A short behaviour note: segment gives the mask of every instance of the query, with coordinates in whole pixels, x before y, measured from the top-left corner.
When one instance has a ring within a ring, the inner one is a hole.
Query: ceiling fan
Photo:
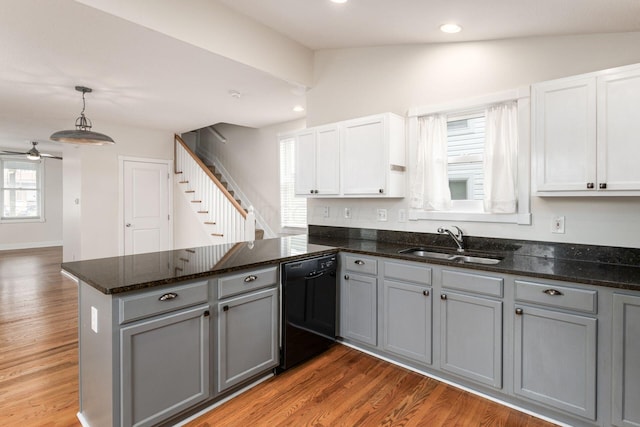
[[[26,155],[27,158],[31,160],[38,160],[42,158],[47,158],[58,159],[62,160],[62,157],[57,156],[50,154],[40,152],[36,147],[39,143],[36,141],[31,141],[32,148],[26,152],[18,152],[14,151],[0,150],[0,155]]]

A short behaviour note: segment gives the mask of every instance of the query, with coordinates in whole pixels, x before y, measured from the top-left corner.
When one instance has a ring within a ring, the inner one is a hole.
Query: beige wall
[[[0,250],[15,249],[50,246],[58,246],[62,244],[62,161],[54,159],[44,160],[45,164],[44,169],[44,214],[45,222],[0,223]]]
[[[66,261],[114,256],[118,255],[123,229],[119,222],[120,214],[119,198],[120,192],[119,161],[118,156],[126,156],[165,160],[173,158],[173,134],[169,132],[110,125],[101,122],[99,131],[112,137],[117,143],[110,146],[85,146],[81,147],[70,145],[64,146],[64,155],[65,159],[63,183],[64,193],[64,250],[63,259]],[[79,199],[79,204],[75,204],[75,199]]]
[[[437,104],[515,88],[541,81],[640,62],[640,32],[602,35],[552,37],[438,45],[417,45],[363,48],[320,51],[316,53],[313,88],[308,92],[308,125],[312,126],[387,111],[404,115],[409,108]],[[640,221],[636,221],[640,210],[640,198],[542,198],[531,196],[532,226],[473,223],[457,223],[470,235],[634,247],[640,247]],[[332,200],[310,200],[308,217],[310,224],[348,226],[413,231],[434,232],[439,225],[450,225],[445,221],[412,221],[401,223],[397,221],[399,209],[409,209],[407,198],[390,201],[378,200],[336,199]],[[550,230],[552,217],[563,214],[566,218],[566,234],[552,234]],[[376,208],[389,209],[387,222],[376,222]],[[352,208],[352,220],[342,219],[344,207]],[[330,206],[330,218],[322,218],[323,206]]]

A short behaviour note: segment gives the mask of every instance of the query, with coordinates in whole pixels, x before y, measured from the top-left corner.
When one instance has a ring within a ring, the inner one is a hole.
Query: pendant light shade
[[[114,144],[113,138],[97,132],[91,131],[92,123],[84,114],[86,104],[85,97],[85,93],[90,93],[93,89],[82,86],[76,86],[75,90],[82,92],[83,108],[79,116],[76,120],[74,130],[64,130],[53,133],[50,137],[50,140],[75,144],[90,145],[99,145]]]

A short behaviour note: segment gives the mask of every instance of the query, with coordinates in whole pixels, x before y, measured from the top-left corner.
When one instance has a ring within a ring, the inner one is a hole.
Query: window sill
[[[44,223],[46,219],[42,218],[0,218],[0,223],[3,224],[9,224],[30,223]]]
[[[523,225],[531,225],[531,213],[497,214],[474,212],[442,211],[429,211],[410,209],[408,217],[409,221],[426,220],[464,221],[473,222],[502,223],[509,223]]]

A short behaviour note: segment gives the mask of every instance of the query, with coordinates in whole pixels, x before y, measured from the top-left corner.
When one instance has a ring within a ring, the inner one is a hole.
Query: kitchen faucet
[[[455,242],[458,247],[457,252],[465,252],[463,237],[463,233],[461,229],[457,226],[453,226],[458,232],[454,234],[451,230],[445,228],[439,227],[437,230],[438,233],[444,234],[448,234]]]

